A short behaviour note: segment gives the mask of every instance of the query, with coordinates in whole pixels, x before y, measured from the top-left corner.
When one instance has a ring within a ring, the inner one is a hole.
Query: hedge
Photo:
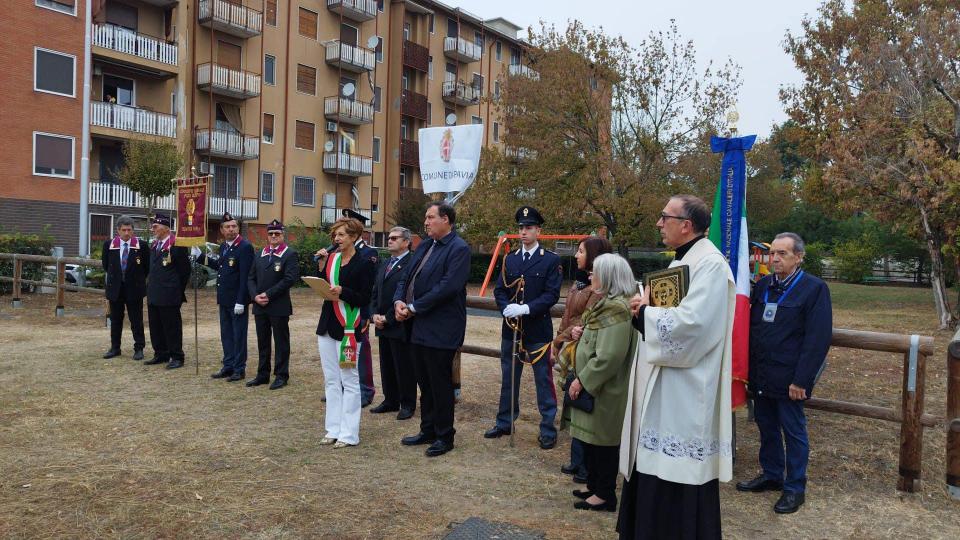
[[[47,235],[13,233],[11,234],[0,234],[0,253],[12,253],[36,255],[50,255],[53,245],[53,239]],[[22,277],[29,280],[42,280],[43,264],[34,262],[23,262]],[[12,260],[2,259],[0,263],[0,275],[12,278],[14,265]],[[0,294],[8,294],[12,292],[12,284],[8,282],[0,282]],[[31,290],[33,286],[24,284],[21,290]]]

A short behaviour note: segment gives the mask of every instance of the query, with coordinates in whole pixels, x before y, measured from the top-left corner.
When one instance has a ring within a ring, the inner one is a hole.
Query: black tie
[[[523,261],[524,263],[528,262],[528,261],[530,257],[530,253],[528,252],[524,252],[523,255]]]

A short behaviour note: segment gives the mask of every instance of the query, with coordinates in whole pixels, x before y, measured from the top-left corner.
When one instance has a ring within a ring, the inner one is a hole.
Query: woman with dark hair
[[[356,253],[355,243],[362,233],[363,227],[358,220],[346,217],[337,220],[330,229],[337,249],[329,254],[324,248],[317,252],[319,275],[328,281],[335,298],[323,302],[316,332],[324,377],[326,402],[325,425],[326,433],[319,444],[334,444],[334,449],[358,445],[361,401],[357,362],[360,344],[357,338],[360,322],[360,307],[369,304],[376,271],[375,262]]]
[[[600,255],[613,252],[609,241],[602,237],[590,236],[580,241],[575,256],[577,267],[575,282],[571,286],[566,296],[564,313],[556,337],[553,341],[552,357],[556,359],[555,369],[559,372],[557,381],[560,395],[564,394],[562,387],[568,374],[574,370],[576,345],[582,332],[581,317],[584,311],[594,305],[602,296],[591,288],[591,276],[594,260]],[[561,467],[562,473],[574,475],[574,482],[586,483],[587,473],[583,458],[583,450],[580,441],[572,438],[570,463]],[[569,423],[569,411],[565,408],[561,413],[561,430]]]

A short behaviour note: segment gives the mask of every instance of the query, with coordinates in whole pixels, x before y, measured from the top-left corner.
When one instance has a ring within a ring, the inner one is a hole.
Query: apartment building
[[[111,235],[116,216],[130,213],[146,225],[145,201],[116,179],[123,162],[122,144],[133,137],[175,141],[198,174],[211,174],[211,240],[215,237],[220,214],[227,210],[245,219],[256,236],[271,219],[315,225],[332,222],[348,207],[370,218],[368,229],[375,244],[382,245],[395,202],[410,190],[420,190],[418,128],[458,123],[485,123],[485,145],[499,145],[504,128],[489,97],[497,96],[504,76],[537,76],[527,64],[518,27],[503,19],[482,19],[449,5],[425,0],[91,0],[90,92],[84,95],[84,38],[85,0],[15,0],[19,5],[0,18],[0,28],[9,44],[0,53],[12,70],[0,82],[5,98],[0,126],[10,139],[0,158],[0,228],[35,233],[46,227],[68,254],[80,249],[80,219],[86,220],[91,247]],[[80,214],[84,102],[88,102],[89,161],[88,212]],[[161,211],[175,208],[171,195],[156,202]]]

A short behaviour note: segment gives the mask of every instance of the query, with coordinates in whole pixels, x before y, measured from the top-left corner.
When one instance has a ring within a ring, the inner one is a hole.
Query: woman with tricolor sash
[[[366,321],[361,320],[360,307],[369,303],[377,267],[372,260],[358,256],[354,244],[363,232],[361,222],[351,218],[340,218],[332,225],[331,232],[336,248],[331,252],[320,250],[317,254],[319,275],[330,283],[335,300],[324,300],[317,329],[318,345],[325,382],[326,411],[325,416],[325,436],[320,440],[321,445],[333,444],[335,449],[359,445],[359,432],[361,400],[357,362],[360,344],[358,337]]]

